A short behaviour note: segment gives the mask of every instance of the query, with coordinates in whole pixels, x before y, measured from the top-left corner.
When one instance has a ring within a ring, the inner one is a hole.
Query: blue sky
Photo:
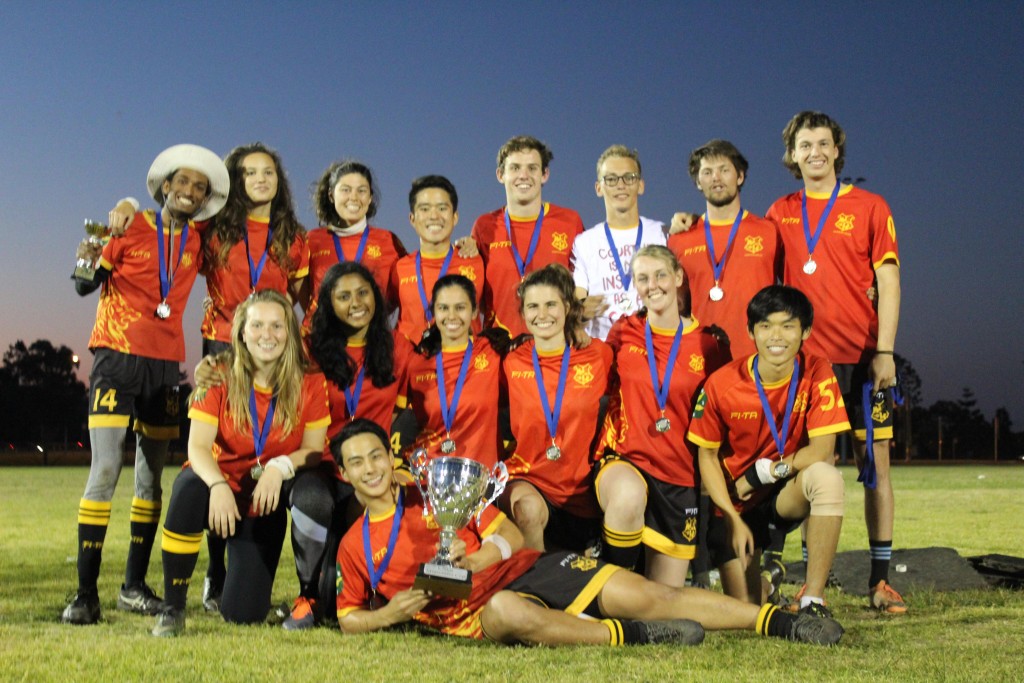
[[[868,178],[865,187],[886,197],[894,212],[903,261],[903,311],[896,349],[919,369],[926,401],[959,397],[962,386],[973,388],[986,415],[1005,405],[1019,428],[1024,425],[1024,372],[1020,213],[1006,187],[1021,178],[1024,131],[1024,50],[1017,41],[1024,19],[1021,3],[833,3],[527,2],[498,6],[494,3],[32,2],[5,2],[0,23],[0,240],[0,344],[46,337],[85,353],[96,298],[78,299],[68,279],[84,217],[102,219],[114,200],[129,193],[145,200],[144,177],[153,156],[170,144],[192,141],[224,154],[235,145],[260,139],[281,152],[303,222],[315,228],[308,188],[332,160],[354,155],[378,173],[384,199],[375,224],[395,230],[409,247],[416,244],[406,215],[410,179],[429,172],[447,174],[459,188],[461,222],[455,233],[467,234],[475,217],[504,203],[493,169],[496,150],[511,135],[527,133],[544,139],[556,152],[544,198],[577,209],[589,226],[603,217],[603,204],[593,193],[594,162],[605,147],[618,142],[640,149],[647,189],[640,211],[662,220],[679,208],[700,210],[703,204],[684,170],[689,151],[714,136],[732,139],[751,162],[743,205],[761,215],[775,198],[800,187],[781,165],[781,128],[794,112],[808,108],[822,109],[841,121],[848,134],[846,174]],[[185,320],[190,366],[199,353],[199,282]]]

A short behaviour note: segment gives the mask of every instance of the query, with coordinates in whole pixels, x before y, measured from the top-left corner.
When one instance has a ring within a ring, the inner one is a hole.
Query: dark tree
[[[88,397],[86,386],[76,377],[77,358],[67,346],[54,347],[49,340],[38,340],[29,345],[20,340],[10,346],[4,354],[0,375],[0,438],[5,444],[30,443],[43,445],[62,444],[82,440],[87,415]]]

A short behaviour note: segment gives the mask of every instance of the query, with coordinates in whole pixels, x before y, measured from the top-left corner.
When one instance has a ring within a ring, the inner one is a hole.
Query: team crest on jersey
[[[475,268],[468,266],[459,266],[459,274],[474,282],[476,281],[477,277]]]
[[[896,240],[896,234],[893,217],[890,215],[887,220],[887,230],[891,239],[894,241]]]
[[[806,412],[808,404],[808,392],[800,391],[795,399],[793,409],[794,413],[801,413]]]
[[[882,424],[889,420],[890,414],[886,406],[885,400],[884,399],[875,403],[872,408],[871,417],[872,421],[877,424]]]
[[[185,253],[182,258],[182,265],[186,268],[190,268],[193,264],[194,259],[191,253]]]
[[[568,238],[567,233],[557,232],[552,234],[552,248],[558,251],[565,251],[568,247]]]
[[[757,254],[763,251],[764,247],[762,236],[756,235],[758,236],[746,236],[745,241],[744,250],[750,254]]]
[[[179,399],[179,386],[172,386],[165,394],[165,411],[166,415],[173,418],[177,418],[179,415],[179,408],[180,404]]]
[[[594,381],[594,376],[591,364],[589,363],[573,366],[574,374],[574,382],[579,385],[585,387],[589,386]]]
[[[688,541],[693,541],[697,533],[697,521],[696,517],[688,517],[685,522],[682,532],[683,538]]]
[[[706,403],[706,392],[702,389],[696,402],[693,413],[693,419],[698,419],[703,416]]]
[[[842,213],[837,217],[835,225],[836,229],[843,233],[851,231],[854,229],[855,214],[850,214]]]
[[[366,254],[370,257],[375,259],[381,257],[381,251],[379,246],[375,245],[368,245],[366,249]]]
[[[593,570],[597,565],[597,559],[578,556],[569,564],[570,568],[583,572],[588,572]]]
[[[703,373],[705,368],[705,360],[702,355],[694,353],[690,355],[689,366],[690,370],[696,373]]]
[[[479,355],[474,358],[473,365],[475,370],[480,371],[485,371],[489,366],[489,362],[487,358],[483,355]]]

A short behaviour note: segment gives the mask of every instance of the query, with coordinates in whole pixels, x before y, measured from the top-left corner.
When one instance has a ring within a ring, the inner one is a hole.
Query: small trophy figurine
[[[97,245],[102,246],[109,240],[110,232],[108,226],[85,218],[84,225],[84,229],[88,236],[88,242],[92,245]],[[88,282],[94,282],[96,273],[96,261],[86,258],[78,258],[72,278]]]

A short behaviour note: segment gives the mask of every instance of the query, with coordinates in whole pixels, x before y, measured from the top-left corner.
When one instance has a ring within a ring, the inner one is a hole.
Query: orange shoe
[[[806,591],[806,583],[801,586],[801,587],[796,595],[790,600],[788,600],[781,596],[780,608],[788,612],[795,614],[800,611],[800,602]]]
[[[291,613],[282,625],[285,630],[301,630],[312,628],[316,623],[315,609],[316,605],[315,600],[300,595],[295,601]]]
[[[890,614],[902,614],[906,613],[908,609],[901,595],[884,580],[882,580],[871,589],[871,603],[872,607],[882,612]]]

